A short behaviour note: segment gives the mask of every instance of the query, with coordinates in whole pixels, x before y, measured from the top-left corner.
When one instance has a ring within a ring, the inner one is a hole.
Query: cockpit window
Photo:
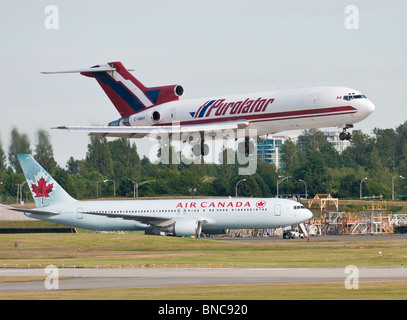
[[[343,96],[343,99],[347,101],[349,101],[355,99],[360,99],[365,98],[365,99],[367,98],[366,95],[361,94],[359,95],[355,95],[354,93],[350,93],[347,95]]]
[[[299,206],[294,206],[294,208],[295,210],[300,209],[304,209],[306,208],[302,205],[297,205]]]

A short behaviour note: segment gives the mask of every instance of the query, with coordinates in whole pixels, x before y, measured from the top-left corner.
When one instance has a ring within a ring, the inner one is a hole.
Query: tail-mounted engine
[[[154,88],[150,88],[145,92],[148,97],[153,101],[154,105],[158,105],[164,103],[172,101],[176,101],[180,99],[178,98],[183,95],[184,91],[183,87],[180,85],[170,85],[166,86],[163,86]]]

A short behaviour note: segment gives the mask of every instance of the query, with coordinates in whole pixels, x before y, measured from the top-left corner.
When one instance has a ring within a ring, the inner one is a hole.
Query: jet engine
[[[151,113],[151,117],[153,121],[154,123],[155,121],[155,123],[160,121],[161,120],[161,116],[159,112],[157,111],[155,111]]]
[[[200,234],[202,230],[202,226],[200,221],[198,220],[178,220],[171,226],[172,227],[162,231],[167,231],[171,233],[173,233],[177,236],[192,236],[199,237]]]
[[[177,100],[178,100],[178,97],[182,96],[184,92],[183,86],[179,85],[169,85],[167,86],[159,87],[159,94],[155,103],[156,104],[160,104],[166,102]],[[154,90],[151,91],[154,92]],[[150,88],[153,89],[155,88]]]

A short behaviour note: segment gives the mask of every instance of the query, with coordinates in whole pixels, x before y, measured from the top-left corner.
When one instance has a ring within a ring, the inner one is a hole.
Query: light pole
[[[303,182],[305,186],[305,197],[307,200],[307,185],[305,181],[301,179],[298,180],[302,182]]]
[[[362,185],[363,181],[369,179],[366,177],[362,179],[360,183],[360,199],[362,199]]]
[[[139,183],[135,183],[132,179],[127,179],[133,182],[134,190],[133,189],[134,193],[134,198],[138,197],[138,187],[144,184],[151,182],[155,182],[157,180],[152,180],[144,181]]]
[[[113,182],[114,186],[114,197],[116,197],[116,192],[115,181],[113,180],[106,180],[103,182],[110,182],[108,181]]]
[[[25,180],[23,183],[19,184],[17,184],[18,188],[17,189],[17,205],[19,201],[20,198],[20,204],[24,204],[22,202],[22,188],[26,182]]]
[[[393,202],[395,198],[394,187],[394,179],[396,178],[400,178],[404,179],[406,178],[400,175],[398,176],[396,176],[392,177],[392,200]]]
[[[188,189],[191,194],[191,195],[194,200],[194,197],[197,191],[197,188],[193,186],[192,187]]]
[[[115,181],[113,180],[105,180],[101,181],[98,181],[97,184],[97,199],[98,197],[98,184],[101,183],[105,183],[109,181],[113,182],[114,184],[114,197],[116,196],[116,192]]]
[[[235,186],[235,197],[239,196],[238,195],[237,189],[238,185],[241,181],[246,181],[246,179],[242,179],[238,181]]]
[[[103,183],[105,181],[98,181],[97,184],[97,199],[98,197],[98,187],[99,183]]]
[[[289,176],[285,177],[282,178],[283,179],[277,180],[277,194],[276,196],[278,199],[279,195],[279,184],[282,183],[286,178],[288,182],[288,180]],[[280,175],[279,178],[281,178],[281,177]]]

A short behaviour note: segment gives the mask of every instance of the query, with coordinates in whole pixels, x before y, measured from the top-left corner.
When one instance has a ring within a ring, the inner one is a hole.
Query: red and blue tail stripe
[[[102,66],[94,66],[95,72],[88,71],[80,73],[83,75],[95,78],[104,91],[115,106],[123,118],[139,112],[147,108],[167,102],[179,100],[179,96],[182,95],[183,91],[182,87],[177,85],[154,87],[146,87],[131,74],[128,71],[121,62],[111,62],[106,65],[114,69],[112,70],[101,72],[96,69]]]

